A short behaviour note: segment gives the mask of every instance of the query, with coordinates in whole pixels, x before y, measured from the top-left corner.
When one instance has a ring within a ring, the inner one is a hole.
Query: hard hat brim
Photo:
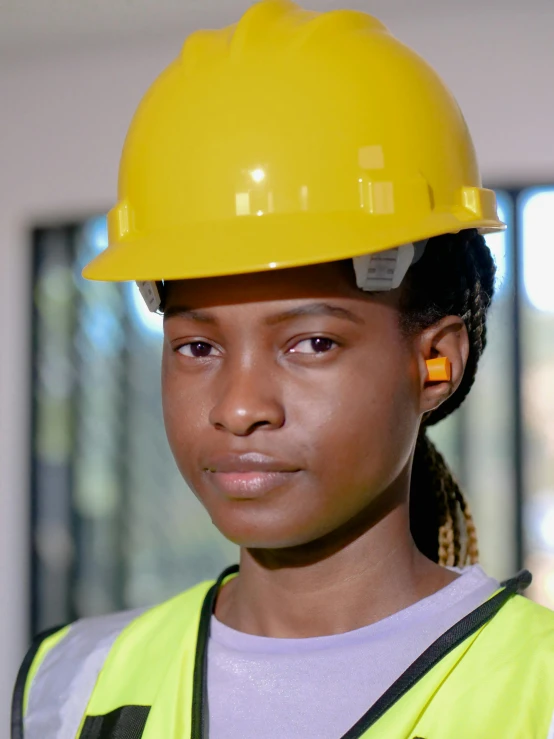
[[[494,218],[479,218],[466,209],[460,207],[459,214],[435,212],[417,224],[411,222],[403,225],[391,216],[370,217],[366,213],[301,214],[250,216],[209,223],[190,223],[180,229],[153,233],[143,237],[132,233],[121,239],[110,238],[108,247],[85,267],[82,274],[86,279],[108,281],[179,280],[258,272],[336,261],[386,250],[400,245],[476,227],[482,234],[504,230],[506,225]]]

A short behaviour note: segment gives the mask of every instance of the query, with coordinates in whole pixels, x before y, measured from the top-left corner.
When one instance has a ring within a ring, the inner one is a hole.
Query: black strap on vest
[[[238,565],[232,565],[223,571],[217,580],[208,592],[204,600],[201,612],[197,640],[194,672],[191,723],[191,738],[196,739],[209,739],[209,715],[207,709],[208,702],[207,681],[208,657],[208,644],[210,632],[210,624],[218,594],[224,580],[229,576],[239,571]]]
[[[515,577],[502,583],[503,589],[457,623],[442,635],[426,650],[414,662],[351,728],[341,739],[359,739],[373,725],[403,696],[437,664],[464,641],[492,619],[513,596],[528,587],[531,582],[532,577],[530,572],[524,570]]]
[[[107,714],[98,716],[87,716],[79,739],[141,739],[151,707],[138,705],[126,705]]]
[[[31,646],[24,658],[19,670],[16,680],[12,696],[11,719],[11,739],[24,739],[24,697],[27,680],[30,669],[41,645],[47,638],[65,627],[64,625],[51,628],[40,633],[33,639]]]

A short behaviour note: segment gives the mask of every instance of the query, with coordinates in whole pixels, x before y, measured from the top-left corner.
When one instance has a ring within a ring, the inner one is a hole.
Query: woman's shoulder
[[[199,617],[206,594],[213,583],[203,582],[158,605],[148,608],[123,611],[106,615],[80,619],[66,626],[51,629],[36,636],[22,664],[14,688],[12,703],[12,737],[22,737],[24,721],[43,719],[45,710],[55,713],[66,698],[81,702],[84,710],[97,679],[114,652],[132,675],[135,662],[140,666],[145,654],[169,654],[180,637],[183,641],[184,650],[192,653],[196,639]]]
[[[540,638],[542,644],[551,643],[554,649],[554,611],[533,601],[522,595],[515,595],[500,612],[497,617],[499,623],[503,628],[508,629],[508,633],[518,634],[523,639],[533,641]]]
[[[542,663],[554,682],[554,612],[522,595],[514,595],[503,607],[482,631],[476,643],[489,654],[488,664],[493,668],[508,655],[512,663],[518,663],[522,669],[528,670]]]
[[[541,627],[547,631],[554,630],[554,611],[532,600],[526,596],[521,594],[517,594],[508,602],[503,610],[507,614],[509,614],[509,618],[518,623],[520,620],[532,622],[536,627]]]
[[[161,624],[178,616],[181,629],[189,620],[195,623],[207,592],[212,585],[213,581],[205,581],[198,584],[158,604],[152,606],[126,610],[99,616],[81,618],[70,624],[43,632],[35,638],[32,648],[35,653],[34,663],[58,644],[70,641],[70,637],[82,644],[86,641],[89,647],[105,647],[125,631],[137,632],[141,630],[158,629]]]
[[[26,712],[30,687],[38,674],[51,677],[66,668],[67,672],[62,681],[87,661],[89,665],[95,660],[101,665],[116,642],[127,641],[136,646],[150,642],[162,633],[167,634],[171,628],[181,630],[187,626],[196,631],[200,611],[207,592],[213,583],[202,582],[155,606],[123,611],[105,615],[83,618],[70,624],[49,629],[36,636],[21,665],[13,696],[15,714],[22,716]]]

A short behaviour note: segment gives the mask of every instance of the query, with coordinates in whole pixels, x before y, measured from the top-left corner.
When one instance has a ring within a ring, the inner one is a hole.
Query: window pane
[[[535,600],[554,608],[554,292],[552,280],[554,265],[554,241],[551,216],[554,211],[554,187],[529,190],[521,196],[519,203],[521,226],[524,297],[522,325],[523,365],[523,407],[525,440],[525,533],[526,565],[534,574],[532,593]]]
[[[49,626],[65,622],[73,616],[70,577],[74,553],[71,523],[71,465],[73,430],[73,398],[74,376],[72,332],[74,319],[74,289],[72,256],[67,229],[53,229],[36,233],[34,247],[33,334],[32,363],[33,367],[32,498],[33,601],[32,616],[32,628],[35,633]]]
[[[514,424],[515,420],[513,363],[514,353],[513,314],[514,289],[512,264],[513,260],[513,217],[511,199],[505,193],[498,193],[500,218],[508,225],[507,231],[486,236],[486,240],[493,254],[497,267],[495,294],[487,321],[487,345],[479,366],[475,384],[470,393],[465,419],[466,478],[470,497],[480,535],[481,562],[486,570],[500,579],[512,576],[517,569],[515,537],[516,497],[513,458]]]

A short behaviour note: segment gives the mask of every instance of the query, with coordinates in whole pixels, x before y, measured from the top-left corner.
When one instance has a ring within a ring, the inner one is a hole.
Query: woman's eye
[[[195,342],[191,342],[183,345],[176,351],[185,356],[195,358],[204,358],[213,356],[218,353],[214,346],[206,342],[197,341]]]
[[[313,337],[315,338],[306,339],[299,342],[289,350],[290,353],[309,354],[320,354],[328,352],[336,346],[336,342],[331,339],[323,337]]]

